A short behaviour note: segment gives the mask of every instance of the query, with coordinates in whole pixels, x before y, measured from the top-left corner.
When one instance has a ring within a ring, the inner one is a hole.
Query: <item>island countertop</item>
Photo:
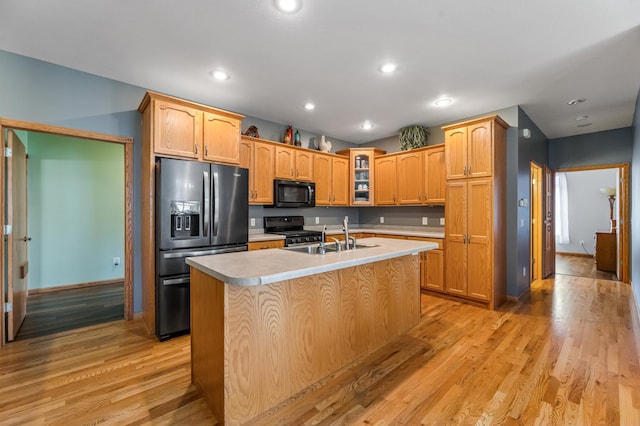
[[[382,238],[366,238],[357,240],[359,245],[365,245],[370,247],[338,252],[328,252],[324,254],[313,254],[303,253],[287,249],[279,249],[261,250],[205,256],[192,257],[185,259],[187,264],[219,280],[232,285],[247,286],[263,285],[340,269],[408,255],[415,255],[425,250],[437,249],[437,244],[430,242],[411,240],[401,240]]]

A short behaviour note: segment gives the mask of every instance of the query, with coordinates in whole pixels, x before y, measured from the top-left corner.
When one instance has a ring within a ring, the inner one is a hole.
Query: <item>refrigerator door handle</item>
[[[209,172],[205,171],[203,173],[204,203],[203,236],[206,237],[208,236],[209,227],[210,207],[210,197],[209,176]]]
[[[213,211],[213,224],[212,235],[217,236],[218,232],[219,216],[220,197],[219,184],[219,173],[216,171],[212,172],[213,188],[213,196],[214,200]]]
[[[179,285],[188,284],[190,283],[190,277],[186,277],[186,278],[162,279],[162,285],[165,286]]]

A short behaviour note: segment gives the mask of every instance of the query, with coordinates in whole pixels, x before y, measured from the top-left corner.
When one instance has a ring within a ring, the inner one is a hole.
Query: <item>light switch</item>
[[[444,227],[445,223],[445,218],[440,218],[440,225],[443,225]]]
[[[250,221],[250,225],[251,227],[255,227],[255,218],[251,218]]]
[[[319,224],[319,217],[315,217],[315,224]]]
[[[428,225],[428,217],[422,217],[422,225]]]
[[[380,223],[383,224],[384,224],[384,217],[381,216],[380,219]]]

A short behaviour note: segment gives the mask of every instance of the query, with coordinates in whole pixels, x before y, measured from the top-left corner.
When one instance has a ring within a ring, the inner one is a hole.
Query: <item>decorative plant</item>
[[[420,125],[412,125],[404,127],[399,130],[399,135],[400,145],[402,150],[408,150],[422,147],[427,145],[427,141],[430,133],[428,128],[424,126]]]

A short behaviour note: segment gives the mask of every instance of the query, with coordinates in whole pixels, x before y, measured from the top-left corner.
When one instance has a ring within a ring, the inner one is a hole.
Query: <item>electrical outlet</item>
[[[422,217],[422,225],[428,225],[428,217]]]
[[[116,266],[120,264],[120,257],[114,257],[113,260],[113,265]]]
[[[440,225],[445,225],[445,218],[440,218]]]
[[[255,227],[256,225],[255,218],[251,218],[250,221],[250,225],[251,227]]]
[[[384,224],[384,217],[382,216],[380,216],[380,224]]]
[[[579,242],[582,247],[584,244],[584,240],[580,240]]]
[[[319,224],[320,223],[319,218],[320,217],[315,217],[315,224]]]

